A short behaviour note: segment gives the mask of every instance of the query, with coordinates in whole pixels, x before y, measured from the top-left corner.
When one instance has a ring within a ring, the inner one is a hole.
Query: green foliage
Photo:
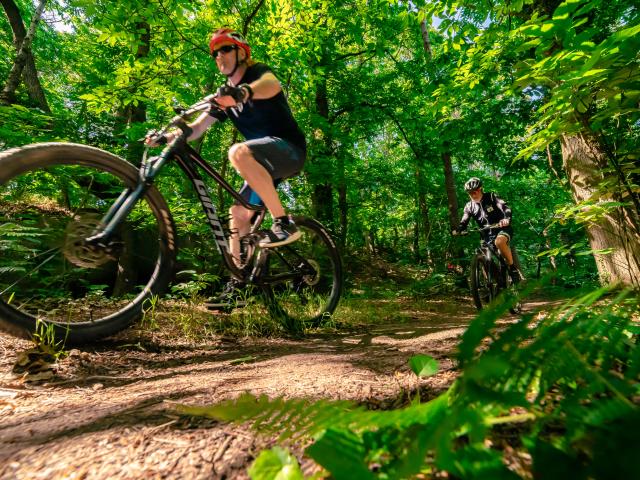
[[[267,451],[262,451],[250,468],[248,473],[253,480],[301,480],[304,478],[296,459],[291,454],[279,447],[275,447]]]
[[[67,352],[65,349],[66,337],[61,339],[56,337],[55,330],[52,325],[39,320],[36,324],[36,329],[33,335],[32,340],[36,349],[46,355],[50,356],[54,362],[67,356]]]
[[[590,102],[596,115],[592,126],[607,134],[608,145],[616,145],[621,172],[632,180],[637,152],[636,103],[635,28],[638,13],[621,0],[607,8],[599,1],[563,4],[555,15],[542,15],[531,2],[480,4],[462,1],[414,2],[410,5],[380,1],[266,1],[254,12],[255,5],[218,0],[212,2],[169,0],[156,9],[141,1],[120,3],[77,0],[54,7],[65,23],[64,31],[41,24],[33,50],[52,112],[50,118],[25,107],[0,107],[0,148],[47,140],[70,140],[102,147],[136,161],[137,141],[147,128],[160,126],[172,113],[170,105],[191,103],[223,82],[207,52],[206,40],[215,26],[225,24],[246,30],[255,58],[274,67],[309,143],[309,154],[304,175],[288,182],[287,209],[299,213],[322,214],[348,252],[379,256],[395,261],[423,263],[441,273],[452,249],[442,166],[443,155],[450,155],[458,187],[469,174],[483,175],[514,208],[516,233],[526,270],[535,269],[540,233],[547,227],[555,211],[572,203],[566,178],[556,183],[541,146],[565,130],[544,124],[546,118],[564,122],[572,121],[568,111],[558,115],[560,105]],[[158,182],[189,245],[180,254],[185,268],[218,273],[220,267],[206,225],[192,220],[201,214],[183,177],[169,173]],[[231,127],[214,127],[202,144],[202,153],[236,186],[241,182],[227,165],[226,151],[234,140]],[[433,14],[443,21],[428,27],[430,54],[426,52],[420,22],[430,25]],[[567,243],[551,229],[547,249],[561,248]],[[532,156],[517,164],[511,163],[521,150]],[[224,212],[230,201],[220,194],[217,203]],[[30,105],[24,88],[18,95],[21,105]],[[133,121],[133,109],[139,109],[146,121]],[[28,2],[18,2],[25,17],[30,16]],[[11,37],[8,22],[0,24],[6,39]],[[319,188],[327,188],[328,197],[315,197]],[[6,40],[0,47],[9,54],[13,47]],[[546,46],[557,46],[546,59]],[[551,154],[560,157],[557,147],[551,146]],[[152,33],[148,45],[144,33]],[[534,39],[541,44],[526,47]]]
[[[419,377],[427,377],[435,374],[438,370],[438,362],[432,357],[425,355],[417,355],[410,358],[409,363],[412,371]]]
[[[56,139],[62,132],[56,130],[54,118],[39,111],[40,110],[30,109],[20,105],[14,105],[8,106],[0,105],[0,149],[4,149],[25,144]]]
[[[533,458],[533,473],[541,478],[558,478],[564,472],[573,472],[573,478],[632,478],[640,473],[638,465],[629,460],[640,445],[627,428],[640,422],[639,406],[634,401],[639,391],[640,353],[637,342],[638,297],[628,291],[618,292],[603,288],[573,300],[547,316],[539,317],[528,316],[498,332],[494,327],[503,310],[484,310],[463,336],[459,357],[462,373],[447,393],[425,404],[413,404],[396,411],[374,412],[343,402],[269,399],[245,394],[234,400],[207,407],[181,407],[179,412],[241,423],[249,422],[260,431],[269,433],[280,432],[280,440],[314,438],[306,453],[330,472],[334,478],[404,478],[434,469],[444,470],[460,478],[521,478],[508,468],[501,451],[489,447],[486,440],[499,435],[500,426],[512,425],[520,439],[522,447]]]

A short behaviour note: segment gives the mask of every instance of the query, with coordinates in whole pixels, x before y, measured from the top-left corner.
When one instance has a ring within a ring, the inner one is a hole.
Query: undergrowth
[[[638,294],[602,288],[571,300],[546,316],[525,315],[516,323],[502,329],[496,329],[496,321],[506,313],[510,305],[509,301],[483,311],[471,324],[460,342],[458,358],[462,373],[447,392],[426,403],[415,403],[397,410],[373,412],[349,402],[272,399],[245,394],[237,399],[206,407],[180,407],[181,413],[207,416],[221,420],[252,424],[259,432],[278,434],[283,446],[296,442],[306,446],[305,454],[320,464],[333,479],[379,479],[428,478],[438,471],[463,479],[511,479],[536,477],[547,479],[640,478],[640,466],[635,460],[635,453],[640,451],[640,438],[636,435],[640,424],[640,350],[638,346],[640,311]],[[303,479],[297,460],[279,446],[261,454],[249,471],[253,479],[281,478]],[[494,439],[507,429],[512,434],[511,446],[531,460],[525,471],[514,467]]]

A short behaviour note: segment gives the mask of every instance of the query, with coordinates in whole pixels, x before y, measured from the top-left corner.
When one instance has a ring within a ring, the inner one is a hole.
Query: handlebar
[[[165,135],[169,129],[176,127],[182,131],[182,135],[179,135],[176,139],[183,135],[185,139],[190,135],[191,131],[190,127],[186,123],[187,118],[188,118],[196,113],[209,111],[213,108],[219,110],[223,110],[223,107],[218,104],[216,100],[218,94],[217,93],[206,96],[188,108],[174,107],[174,111],[178,114],[173,117],[167,125],[160,130],[147,134],[157,144],[163,144],[162,139],[165,139]]]
[[[478,233],[496,228],[501,228],[499,224],[492,224],[479,228],[475,228],[467,230],[462,231],[452,230],[452,232],[451,232],[453,236],[463,236],[467,235],[471,233],[478,232]]]

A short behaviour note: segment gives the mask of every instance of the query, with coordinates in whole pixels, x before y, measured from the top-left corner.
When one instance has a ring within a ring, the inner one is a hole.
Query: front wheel
[[[510,313],[517,315],[521,314],[523,311],[523,305],[519,298],[519,284],[513,282],[509,274],[506,273],[506,266],[505,268],[505,275],[507,290],[512,298],[511,300],[512,304],[509,309]]]
[[[290,244],[277,248],[269,249],[265,272],[262,277],[264,297],[270,314],[282,323],[289,332],[298,332],[307,327],[317,326],[328,319],[336,308],[339,301],[343,285],[342,263],[336,246],[330,235],[322,225],[314,219],[303,217],[294,217],[294,221],[301,234],[301,238]]]
[[[85,239],[97,231],[107,210],[127,187],[134,187],[138,179],[138,169],[121,158],[99,149],[75,144],[49,143],[31,145],[0,153],[0,328],[15,335],[27,337],[43,329],[53,329],[56,338],[72,343],[89,342],[112,334],[126,327],[141,314],[145,300],[164,290],[173,273],[176,240],[174,224],[165,201],[155,187],[149,189],[118,228],[108,245],[88,249]]]
[[[471,262],[471,276],[470,280],[471,290],[475,305],[479,311],[489,305],[495,297],[498,290],[497,277],[492,270],[491,265],[482,255],[476,255]]]

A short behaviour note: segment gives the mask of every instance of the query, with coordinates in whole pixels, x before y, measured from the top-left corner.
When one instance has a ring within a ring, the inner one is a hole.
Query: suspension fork
[[[138,181],[135,187],[126,187],[107,212],[100,222],[101,227],[92,235],[84,240],[86,244],[94,246],[106,246],[111,240],[115,231],[120,223],[127,217],[136,204],[144,195],[151,186],[157,174],[169,157],[171,150],[167,147],[159,156],[144,159],[139,169],[139,174]]]

